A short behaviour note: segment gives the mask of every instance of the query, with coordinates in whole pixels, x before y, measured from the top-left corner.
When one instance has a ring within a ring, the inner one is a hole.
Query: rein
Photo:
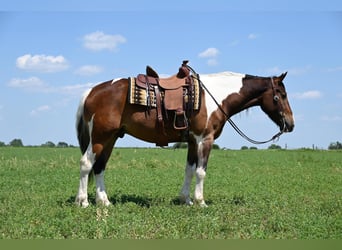
[[[194,69],[187,65],[186,65],[189,69],[194,74],[196,78],[215,103],[220,110],[226,117],[226,121],[230,122],[229,123],[240,136],[251,143],[256,144],[264,144],[272,141],[279,140],[279,138],[284,132],[286,128],[284,118],[283,116],[283,128],[276,134],[271,138],[267,140],[263,141],[260,141],[254,140],[249,137],[233,122],[229,116],[223,109],[216,99],[215,98],[200,79],[199,74],[197,74],[194,70]],[[273,78],[271,78],[271,83],[274,95],[274,100],[277,101],[276,99],[279,98],[275,93],[274,87]]]

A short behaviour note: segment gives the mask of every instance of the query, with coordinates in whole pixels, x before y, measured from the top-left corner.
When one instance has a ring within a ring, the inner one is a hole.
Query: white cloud
[[[335,122],[342,121],[342,116],[336,115],[332,116],[323,116],[322,115],[321,120],[331,122]]]
[[[31,117],[32,116],[35,116],[39,114],[40,113],[49,111],[51,108],[49,105],[44,105],[39,107],[38,107],[30,112]]]
[[[44,88],[46,85],[42,80],[37,77],[32,77],[25,79],[15,78],[11,79],[8,85],[9,86],[15,88],[19,88],[30,89],[32,90]]]
[[[70,96],[77,95],[77,96],[81,96],[82,93],[88,89],[89,89],[95,85],[92,83],[84,83],[86,84],[81,84],[69,85],[63,86],[55,90],[55,92]]]
[[[309,90],[311,91],[307,91],[302,93],[297,93],[293,94],[293,98],[298,99],[318,99],[322,97],[322,93],[320,91],[314,90]]]
[[[216,48],[211,47],[198,54],[198,57],[203,58],[208,58],[207,62],[208,66],[214,66],[218,65],[217,57],[219,53],[219,50]]]
[[[213,59],[208,59],[207,62],[208,66],[214,66],[218,65],[218,62],[216,58],[211,58]]]
[[[219,54],[219,50],[215,48],[209,48],[204,51],[198,54],[200,55],[197,55],[201,58],[208,58],[215,57]]]
[[[240,41],[238,40],[234,40],[229,43],[227,44],[232,47],[239,45]]]
[[[328,67],[327,72],[337,72],[342,71],[342,66],[338,66],[338,67],[333,68],[329,68]]]
[[[121,35],[112,35],[106,34],[100,31],[96,31],[96,32],[91,33],[84,36],[83,39],[84,47],[90,50],[95,51],[108,50],[112,51],[116,51],[119,45],[124,43],[126,42],[126,38]]]
[[[254,33],[250,33],[247,38],[250,40],[254,40],[258,38],[259,36],[259,35]]]
[[[90,88],[95,85],[92,83],[78,84],[68,85],[56,87],[45,83],[40,79],[36,77],[29,77],[31,78],[23,79],[17,78],[13,78],[8,84],[9,87],[21,89],[28,91],[39,93],[54,93],[61,94],[69,96],[80,95],[86,90]]]
[[[309,72],[313,68],[309,65],[306,66],[293,68],[290,68],[282,69],[278,66],[276,66],[268,68],[265,71],[265,73],[271,75],[278,75],[284,72],[288,72],[290,75],[295,76],[303,75]]]
[[[282,73],[283,71],[278,66],[274,66],[274,67],[269,68],[265,70],[268,75],[277,75]]]
[[[103,70],[100,66],[92,65],[85,65],[81,67],[76,70],[75,73],[82,76],[89,76],[101,73]]]
[[[16,66],[20,69],[31,71],[41,72],[46,73],[51,73],[56,72],[63,71],[69,68],[69,66],[67,60],[62,56],[61,55],[57,56],[43,55],[45,54],[39,55],[35,55],[27,54],[17,58],[16,62]]]
[[[312,67],[309,65],[303,67],[293,68],[289,69],[288,72],[292,75],[297,75],[295,76],[302,75],[303,75],[309,72],[310,72],[310,71]]]

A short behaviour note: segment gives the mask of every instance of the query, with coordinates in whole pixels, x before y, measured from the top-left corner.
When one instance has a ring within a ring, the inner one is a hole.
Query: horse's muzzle
[[[284,123],[285,129],[284,127],[284,132],[292,132],[294,128],[295,124],[294,126],[294,120],[292,116],[290,117],[286,117],[285,115],[284,119]]]

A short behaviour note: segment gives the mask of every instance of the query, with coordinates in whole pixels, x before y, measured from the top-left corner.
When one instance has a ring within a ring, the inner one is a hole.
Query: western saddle
[[[198,75],[194,78],[190,73],[189,65],[187,66],[188,61],[184,60],[178,72],[178,73],[168,78],[160,78],[157,72],[149,66],[146,67],[146,74],[140,74],[134,79],[130,78],[131,87],[130,98],[130,102],[137,104],[138,96],[145,95],[143,104],[138,100],[139,104],[147,106],[147,113],[153,107],[155,107],[157,111],[158,126],[160,133],[160,138],[158,139],[157,146],[168,146],[167,135],[164,126],[164,119],[168,120],[168,111],[174,111],[173,124],[173,129],[181,132],[183,137],[187,136],[189,131],[189,126],[188,117],[192,114],[194,110],[199,108],[199,100],[194,107],[196,95],[197,99],[201,95],[195,91],[194,81]],[[132,84],[136,84],[133,89]],[[199,84],[196,91],[198,92]]]

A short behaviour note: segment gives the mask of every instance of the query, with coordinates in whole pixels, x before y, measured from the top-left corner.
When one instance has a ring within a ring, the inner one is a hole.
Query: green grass
[[[78,189],[80,151],[75,148],[11,148],[5,147],[0,149],[0,238],[14,238],[18,239],[35,238],[70,238],[153,239],[218,239],[237,238],[258,239],[262,238],[309,239],[342,239],[342,151],[285,151],[259,150],[231,151],[213,150],[210,158],[205,186],[205,197],[209,208],[191,207],[179,204],[177,199],[183,180],[186,150],[144,149],[115,149],[109,162],[105,177],[108,195],[113,205],[107,208],[95,205],[94,183],[89,188],[90,207],[83,209],[74,205],[75,196]]]

